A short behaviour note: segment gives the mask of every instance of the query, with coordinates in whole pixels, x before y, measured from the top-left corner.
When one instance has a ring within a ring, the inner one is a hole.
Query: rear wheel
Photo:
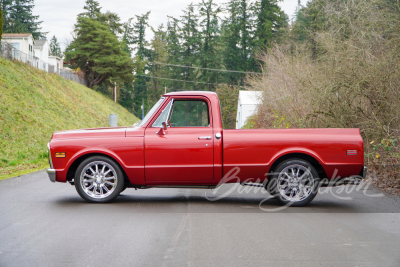
[[[77,191],[82,198],[89,202],[105,203],[114,200],[120,193],[124,187],[124,180],[122,172],[119,166],[112,160],[106,157],[100,156],[93,156],[83,161],[77,169],[75,176],[75,186]]]
[[[306,161],[298,159],[292,159],[282,163],[275,169],[273,177],[268,184],[272,194],[283,204],[293,206],[304,206],[314,199],[318,191],[319,182],[318,173],[312,165]]]

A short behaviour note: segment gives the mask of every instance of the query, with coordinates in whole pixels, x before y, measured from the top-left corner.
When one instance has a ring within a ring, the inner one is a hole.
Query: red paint
[[[133,185],[211,185],[218,184],[223,176],[233,168],[239,166],[241,171],[238,175],[241,181],[251,178],[263,180],[275,161],[288,154],[297,153],[309,155],[319,162],[324,169],[328,178],[345,177],[359,174],[363,166],[363,143],[359,129],[280,129],[258,130],[222,130],[221,114],[217,94],[210,92],[179,92],[166,94],[164,101],[147,123],[140,127],[116,128],[106,128],[79,130],[57,132],[53,134],[50,144],[53,167],[56,171],[56,181],[61,182],[66,182],[68,170],[74,161],[87,154],[104,154],[114,159],[121,166]],[[160,127],[150,127],[171,99],[201,99],[208,104],[210,119],[210,127],[172,127],[159,133]],[[66,158],[55,158],[55,152],[66,152]],[[199,136],[211,136],[212,140],[198,140]],[[347,155],[348,150],[357,151],[356,155]],[[217,133],[222,135],[221,139],[214,138]]]

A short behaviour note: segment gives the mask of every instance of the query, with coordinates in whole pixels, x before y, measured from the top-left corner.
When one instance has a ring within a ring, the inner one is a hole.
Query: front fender
[[[106,139],[102,139],[62,140],[58,140],[50,143],[51,154],[53,161],[53,166],[57,173],[56,178],[56,182],[66,182],[68,170],[75,161],[86,155],[93,154],[101,154],[109,157],[115,160],[120,165],[127,175],[130,181],[136,184],[144,184],[144,164],[143,141],[143,137],[118,137],[120,138]],[[66,156],[65,158],[55,158],[55,152],[65,152]]]

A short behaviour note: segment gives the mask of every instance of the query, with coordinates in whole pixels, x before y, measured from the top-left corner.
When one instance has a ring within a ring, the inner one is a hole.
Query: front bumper
[[[52,160],[51,155],[50,147],[50,143],[48,143],[47,146],[48,157],[48,161],[50,166],[50,168],[46,170],[47,173],[51,182],[56,182],[56,170],[54,169],[53,168]]]
[[[48,175],[51,182],[56,182],[56,170],[54,169],[47,169],[46,171]]]

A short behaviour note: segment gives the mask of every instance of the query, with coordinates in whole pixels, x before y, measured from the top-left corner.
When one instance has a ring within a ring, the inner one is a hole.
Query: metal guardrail
[[[74,81],[83,85],[88,86],[88,81],[85,79],[80,77],[74,73],[61,69],[60,69],[53,65],[43,61],[38,58],[31,55],[26,54],[7,43],[0,41],[0,56],[7,60],[14,61],[18,61],[41,70],[43,70],[49,73],[56,73],[65,79]]]

